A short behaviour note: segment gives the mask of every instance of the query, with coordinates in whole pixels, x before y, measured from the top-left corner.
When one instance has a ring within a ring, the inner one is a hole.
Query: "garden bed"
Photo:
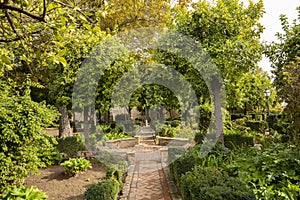
[[[96,162],[92,163],[93,168],[81,173],[80,173],[73,177],[68,177],[65,173],[64,167],[60,166],[52,166],[45,169],[39,169],[40,175],[31,175],[25,179],[25,185],[30,186],[35,186],[39,189],[47,193],[48,197],[48,200],[73,200],[82,199],[83,195],[86,190],[91,184],[96,183],[100,180],[105,178],[106,168],[102,165]]]

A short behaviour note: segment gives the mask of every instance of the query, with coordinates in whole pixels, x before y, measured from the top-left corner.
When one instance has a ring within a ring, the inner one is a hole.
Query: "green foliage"
[[[66,154],[68,156],[66,157],[71,157],[76,156],[79,151],[84,151],[85,149],[84,143],[83,139],[81,135],[75,135],[73,136],[61,138],[58,139],[57,149],[62,153]]]
[[[296,144],[300,144],[300,124],[298,123],[300,118],[299,109],[300,108],[299,101],[300,103],[299,96],[300,96],[299,89],[300,88],[299,81],[299,72],[300,60],[299,56],[300,48],[300,40],[299,36],[300,32],[300,7],[297,7],[298,13],[298,18],[293,21],[293,23],[289,23],[287,16],[281,15],[280,17],[283,33],[277,33],[278,41],[267,45],[266,53],[272,64],[273,69],[274,67],[273,73],[275,76],[274,84],[278,92],[279,99],[287,104],[283,112],[288,116],[288,119],[291,124],[293,131],[291,135],[292,137],[292,141]]]
[[[254,144],[254,137],[250,135],[246,133],[248,132],[243,132],[237,129],[225,129],[224,138],[224,142],[226,147],[231,149],[244,146],[253,146]]]
[[[212,167],[207,167],[203,168],[200,166],[196,166],[193,170],[188,172],[180,178],[180,189],[182,196],[183,200],[197,199],[210,200],[237,200],[241,199],[250,200],[255,200],[255,196],[253,192],[247,188],[245,184],[237,179],[228,176],[217,169]]]
[[[38,149],[37,151],[37,155],[40,160],[40,164],[39,167],[46,167],[55,164],[59,164],[62,159],[61,155],[59,151],[56,147],[58,143],[55,137],[52,136],[47,134],[41,134],[33,143],[34,146]]]
[[[191,194],[199,195],[197,192],[207,189],[207,187],[200,187],[201,184],[205,184],[205,181],[214,181],[214,179],[206,178],[202,178],[193,172],[194,168],[199,168],[200,171],[208,167],[212,167],[219,171],[222,175],[236,179],[234,182],[240,182],[240,185],[245,185],[252,190],[255,195],[256,199],[298,199],[300,196],[300,189],[299,178],[300,170],[298,169],[300,153],[299,149],[285,144],[272,144],[264,143],[260,151],[256,148],[243,147],[231,150],[217,146],[206,156],[202,157],[199,151],[202,145],[198,145],[170,164],[171,173],[176,183],[182,191],[183,189],[187,199],[203,199],[201,198],[191,198]],[[211,194],[219,194],[228,190],[215,188],[211,190]],[[224,183],[224,179],[215,177],[215,182],[211,182],[216,185]],[[186,176],[184,180],[185,182],[180,181],[183,176]],[[191,183],[191,187],[187,185]],[[198,189],[194,188],[198,185]],[[221,183],[218,182],[220,179]],[[210,172],[205,172],[205,174]]]
[[[88,188],[84,194],[84,200],[116,200],[121,189],[122,189],[123,183],[123,176],[124,176],[128,166],[125,162],[120,162],[116,164],[109,167],[106,172],[106,178],[105,180],[93,185]]]
[[[131,138],[132,136],[122,132],[117,132],[119,133],[109,133],[104,136],[104,138],[106,138],[108,140],[112,140],[126,138]]]
[[[194,4],[193,9],[183,9],[178,12],[175,18],[176,26],[176,30],[182,33],[193,37],[210,56],[222,74],[223,79],[227,80],[225,84],[226,90],[226,100],[229,108],[241,107],[241,104],[237,105],[246,94],[239,90],[237,83],[244,73],[256,71],[257,64],[261,59],[263,49],[259,39],[264,27],[258,22],[264,13],[263,0],[256,3],[252,2],[246,6],[241,1],[235,0],[231,1],[225,0],[218,0],[213,2],[204,0]],[[199,81],[196,87],[197,95],[204,96],[206,88]],[[189,80],[196,84],[197,80],[193,80],[193,77],[200,78],[196,73],[193,75],[189,75]],[[206,96],[208,102],[211,96]],[[183,64],[177,63],[178,68]]]
[[[48,196],[43,192],[36,188],[32,186],[24,187],[23,186],[19,187],[14,186],[12,187],[7,187],[4,189],[2,194],[0,194],[0,199],[7,200],[43,200],[48,198]]]
[[[83,199],[86,200],[117,200],[118,194],[120,190],[120,186],[118,181],[117,180],[112,178],[113,179],[107,179],[98,183],[92,185],[85,191]]]
[[[237,147],[248,146],[253,146],[254,144],[254,139],[253,135],[247,133],[249,132],[245,131],[242,131],[233,127],[232,127],[228,129],[224,129],[224,141],[225,147],[232,149]],[[197,132],[195,135],[194,140],[196,143],[197,144],[202,144],[203,141],[205,137],[210,137],[209,133],[208,135],[204,132]],[[213,137],[214,137],[214,135],[210,136]]]
[[[71,159],[67,160],[60,164],[62,166],[64,166],[66,174],[72,176],[73,176],[78,173],[82,171],[84,171],[88,169],[88,168],[92,168],[90,161],[85,159],[86,158],[69,158]]]
[[[160,127],[160,131],[158,133],[159,136],[164,137],[175,137],[176,135],[176,127],[174,127],[170,125],[163,125]]]
[[[35,145],[35,141],[39,139],[41,133],[44,128],[52,124],[57,117],[57,112],[52,108],[47,106],[43,103],[37,103],[31,100],[28,88],[23,95],[18,94],[17,92],[1,81],[0,84],[0,127],[0,164],[1,168],[0,175],[0,189],[7,185],[20,183],[24,177],[26,177],[31,171],[35,171],[40,165],[38,149]]]
[[[228,172],[236,175],[241,180],[247,184],[254,192],[257,199],[297,199],[300,195],[300,188],[299,179],[300,171],[298,166],[300,162],[299,159],[300,153],[299,149],[293,148],[283,144],[265,144],[260,150],[245,148],[236,151],[234,158],[230,164],[226,166]]]
[[[256,131],[260,131],[258,132],[264,133],[266,129],[267,131],[268,127],[268,123],[265,121],[261,121],[249,120],[247,121],[246,122],[246,126],[251,128],[251,130]]]
[[[268,100],[271,104],[272,105],[274,104],[276,95],[275,90],[272,86],[271,81],[266,72],[264,72],[260,69],[256,69],[250,72],[249,72],[242,75],[237,82],[237,88],[236,88],[240,93],[239,98],[236,98],[236,103],[235,108],[243,108],[244,112],[251,111],[255,111],[256,109],[263,108],[267,109],[266,106],[266,98],[264,93],[264,89],[268,87],[271,91],[272,91]]]

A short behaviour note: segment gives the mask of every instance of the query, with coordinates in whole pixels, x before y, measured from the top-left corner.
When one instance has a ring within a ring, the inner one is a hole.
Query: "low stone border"
[[[165,164],[162,169],[163,169],[164,174],[167,181],[168,186],[169,190],[169,194],[170,194],[172,200],[182,200],[182,199],[179,193],[172,177],[170,173],[169,165]]]

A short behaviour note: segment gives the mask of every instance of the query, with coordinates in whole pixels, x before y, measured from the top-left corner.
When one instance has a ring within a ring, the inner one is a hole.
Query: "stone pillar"
[[[134,165],[135,159],[135,152],[128,152],[127,155],[128,164],[130,165]]]
[[[161,147],[160,149],[161,157],[161,162],[163,163],[167,163],[168,161],[168,148],[166,145],[165,147]]]
[[[135,145],[140,145],[140,137],[138,136],[133,137],[135,138]]]

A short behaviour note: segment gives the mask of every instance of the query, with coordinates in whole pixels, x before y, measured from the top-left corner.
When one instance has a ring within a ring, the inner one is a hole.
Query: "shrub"
[[[170,170],[176,184],[178,185],[180,181],[181,176],[187,172],[192,170],[196,164],[199,157],[197,157],[196,153],[198,148],[194,148],[193,149],[188,152],[187,152],[181,156],[176,160],[174,162],[170,163]]]
[[[172,127],[178,127],[181,123],[181,121],[179,120],[172,120],[170,121],[166,121],[166,124],[171,126]]]
[[[85,149],[84,141],[83,140],[82,136],[78,135],[73,135],[75,136],[66,137],[58,139],[58,143],[57,147],[58,149],[61,153],[65,153],[68,157],[71,157],[76,156],[79,151],[84,151]]]
[[[96,184],[94,184],[88,188],[84,194],[84,200],[116,200],[122,188],[123,182],[123,175],[124,175],[126,171],[128,166],[125,162],[120,162],[116,164],[109,167],[106,171],[106,179],[103,181]]]
[[[175,137],[176,133],[176,128],[171,126],[172,125],[162,125],[162,126],[159,133],[158,134],[159,136],[164,137]]]
[[[112,179],[112,178],[117,180],[121,186],[122,188],[122,184],[123,172],[121,170],[117,169],[114,167],[109,167],[106,171],[106,179]]]
[[[60,165],[65,167],[66,174],[73,176],[77,173],[85,170],[89,168],[92,168],[90,161],[85,159],[86,158],[72,158],[68,160],[67,160],[60,164]]]
[[[299,175],[300,177],[299,161],[300,153],[299,149],[292,148],[285,144],[264,144],[260,151],[252,148],[247,148],[237,149],[235,153],[235,157],[227,167],[226,171],[236,175],[239,179],[248,184],[248,187],[254,191],[257,199],[298,199],[300,195]]]
[[[139,126],[134,124],[131,120],[127,120],[129,121],[124,121],[122,122],[122,126],[121,128],[123,132],[128,134],[132,136],[136,135],[139,132],[140,128]]]
[[[237,200],[241,199],[248,200],[255,200],[255,197],[252,191],[247,188],[242,182],[237,179],[230,177],[213,167],[209,167],[203,168],[199,166],[196,166],[193,171],[188,172],[181,177],[180,184],[180,189],[182,196],[183,200],[197,199],[206,200]]]
[[[246,121],[247,128],[248,127],[252,128],[250,129],[254,131],[264,132],[268,127],[268,125],[266,121],[260,121],[248,120],[250,121]]]
[[[135,124],[139,126],[143,126],[142,125],[144,122],[144,120],[140,118],[136,118],[134,121]]]
[[[43,134],[39,136],[36,141],[33,142],[33,144],[37,149],[37,155],[40,160],[39,165],[39,167],[46,167],[55,164],[59,164],[62,158],[60,153],[56,146],[58,143],[55,137],[52,136],[47,134]]]
[[[196,132],[195,135],[194,140],[196,144],[201,144],[204,138],[205,138],[205,134],[202,130],[201,132]]]
[[[224,135],[224,142],[226,147],[232,149],[237,147],[248,146],[253,146],[254,144],[254,140],[253,136],[249,135],[247,135],[243,132],[242,132],[237,129],[226,129]]]
[[[244,114],[231,114],[230,116],[232,121],[239,119],[241,119],[245,117]]]
[[[119,182],[115,179],[111,178],[113,179],[107,179],[101,182],[92,185],[85,191],[83,199],[86,200],[117,200],[119,192],[121,188]]]
[[[17,184],[23,181],[23,178],[27,176],[29,172],[36,171],[39,166],[39,161],[37,149],[34,145],[35,140],[37,140],[45,127],[52,125],[54,120],[57,118],[58,114],[54,109],[45,105],[45,103],[37,103],[31,100],[28,89],[23,96],[15,93],[0,81],[0,169],[0,190],[7,185]]]
[[[0,199],[7,200],[40,200],[47,199],[48,197],[45,193],[32,186],[26,187],[18,187],[15,186],[11,187],[6,187],[3,192],[4,193],[0,194]]]

